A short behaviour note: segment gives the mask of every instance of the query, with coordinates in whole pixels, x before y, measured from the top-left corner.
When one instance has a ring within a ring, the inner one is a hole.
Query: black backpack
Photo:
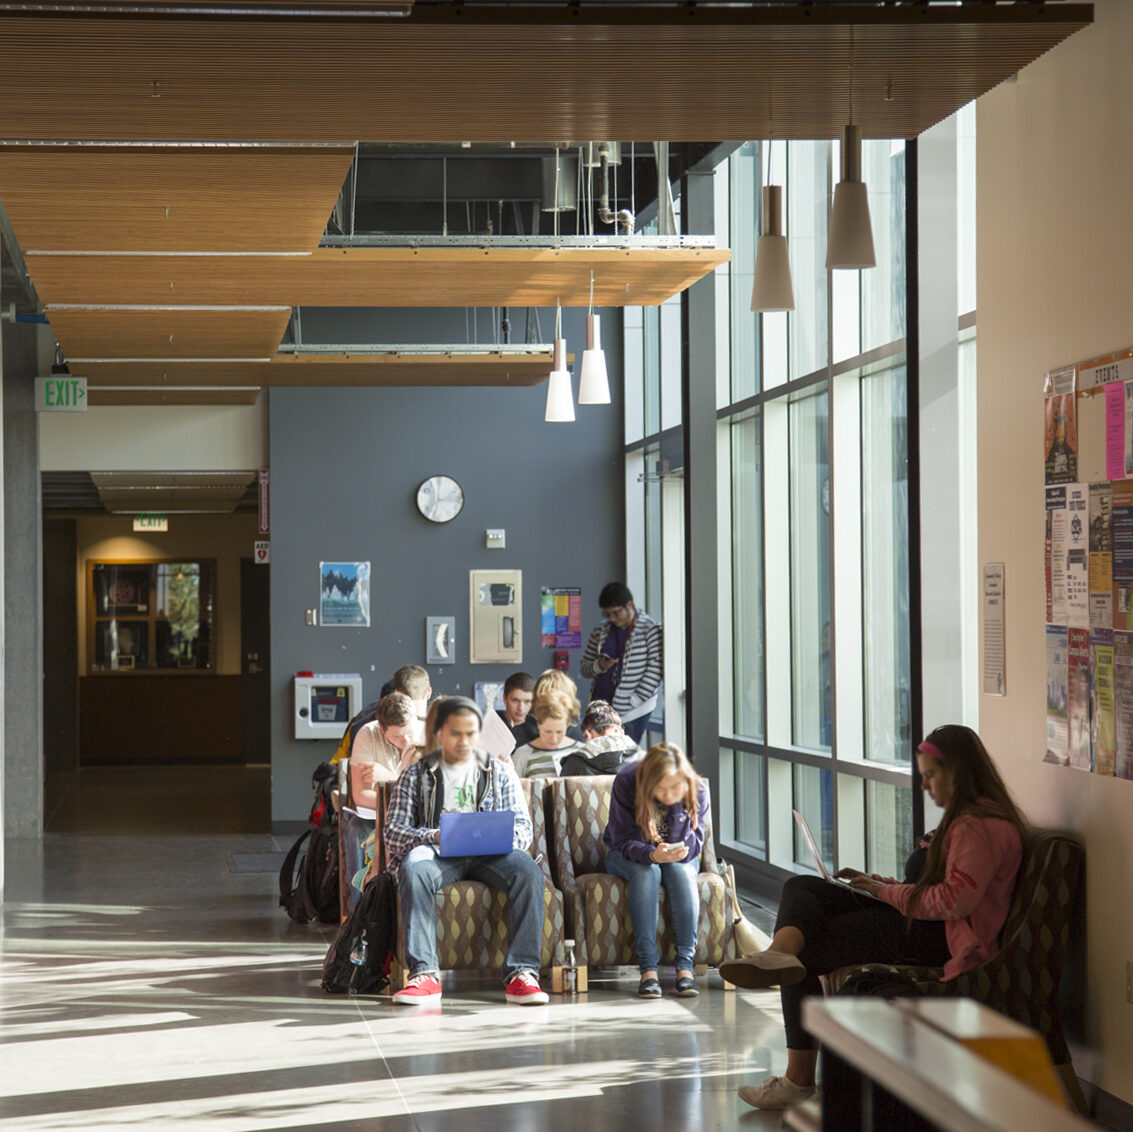
[[[397,922],[396,886],[391,876],[384,871],[369,882],[349,917],[340,926],[324,960],[322,990],[332,994],[378,994],[388,985],[390,967],[396,942]]]
[[[291,847],[281,867],[279,878],[280,905],[296,923],[306,923],[315,920],[325,923],[337,923],[340,919],[339,896],[339,864],[337,818],[331,796],[337,782],[337,772],[325,762],[317,768],[311,780],[315,795],[309,817],[312,828],[304,832]],[[308,837],[309,843],[296,871],[296,863]]]
[[[332,829],[314,828],[304,832],[291,847],[281,868],[279,877],[280,903],[292,920],[298,923],[307,923],[314,920],[324,923],[336,923],[340,920],[339,905],[339,868],[337,831]],[[297,876],[295,871],[296,861],[307,838],[311,839],[299,864]]]

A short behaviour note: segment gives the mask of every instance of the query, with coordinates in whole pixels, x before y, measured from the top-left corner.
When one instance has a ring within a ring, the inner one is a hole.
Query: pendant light
[[[850,28],[849,123],[843,127],[841,150],[841,178],[835,189],[829,224],[826,265],[828,269],[862,269],[876,266],[867,188],[861,179],[861,128],[853,124],[853,27]]]
[[[561,335],[561,307],[557,306],[555,336],[553,348],[553,368],[549,377],[545,413],[545,422],[574,422],[575,416],[570,372],[567,368],[566,353],[566,341]]]
[[[600,342],[600,317],[593,314],[593,297],[594,277],[591,271],[590,278],[590,299],[587,317],[587,345],[582,357],[578,403],[583,404],[609,404],[611,400],[605,357]]]
[[[761,191],[762,214],[760,234],[757,241],[751,308],[753,312],[789,311],[795,308],[787,240],[782,229],[782,186],[769,184],[771,177],[770,139],[768,145],[767,179]]]

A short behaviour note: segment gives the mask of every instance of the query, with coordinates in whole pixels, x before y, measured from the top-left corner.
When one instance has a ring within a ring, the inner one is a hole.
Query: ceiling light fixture
[[[574,422],[575,416],[570,372],[567,366],[566,340],[561,336],[561,307],[557,305],[555,335],[553,350],[553,368],[549,377],[545,413],[545,422]]]
[[[843,127],[841,150],[841,179],[835,189],[829,224],[826,265],[828,269],[861,269],[876,267],[876,262],[869,209],[867,187],[861,180],[861,128],[853,124],[853,26],[850,27],[849,123]]]
[[[578,403],[583,404],[610,404],[611,398],[605,356],[600,341],[600,317],[593,314],[593,298],[594,276],[591,270],[590,277],[590,299],[587,317],[587,345],[582,357]]]
[[[783,233],[782,222],[782,187],[770,184],[770,140],[768,141],[767,182],[761,192],[762,214],[761,232],[757,241],[751,308],[752,312],[790,311],[795,309],[787,239]]]

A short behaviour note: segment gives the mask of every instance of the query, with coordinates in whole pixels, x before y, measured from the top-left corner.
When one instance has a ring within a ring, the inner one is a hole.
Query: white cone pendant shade
[[[826,265],[828,269],[862,269],[876,266],[876,262],[869,209],[867,188],[860,178],[861,144],[860,127],[848,125],[843,128],[842,151],[842,177],[835,189],[829,227]]]
[[[782,232],[782,186],[767,185],[762,188],[762,232],[757,242],[751,310],[755,312],[787,311],[795,309],[787,241]]]
[[[545,422],[574,422],[575,414],[572,391],[571,376],[566,366],[566,339],[556,338],[553,346],[554,368],[549,376],[545,415]]]
[[[611,400],[605,357],[600,344],[600,315],[589,315],[587,319],[587,346],[582,358],[578,402],[582,404],[609,404]]]

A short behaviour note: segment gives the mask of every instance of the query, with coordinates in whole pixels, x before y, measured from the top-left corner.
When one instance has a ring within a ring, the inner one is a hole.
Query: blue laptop
[[[460,857],[503,854],[510,853],[514,846],[514,813],[510,810],[466,813],[442,813],[440,820],[440,839],[438,852],[441,857]]]

